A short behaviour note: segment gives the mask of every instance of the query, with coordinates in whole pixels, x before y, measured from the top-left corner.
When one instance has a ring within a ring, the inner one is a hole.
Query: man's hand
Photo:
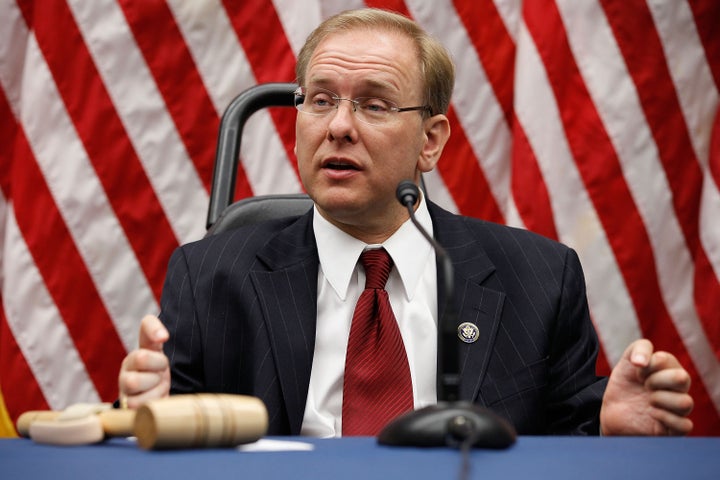
[[[622,357],[611,373],[604,396],[600,416],[602,435],[685,435],[693,429],[692,421],[687,418],[693,407],[693,399],[688,393],[691,383],[689,374],[672,354],[660,351],[653,353],[653,345],[647,340],[639,340],[634,342],[627,348]]]
[[[123,361],[118,379],[121,407],[136,408],[149,400],[168,396],[170,387],[170,372],[168,359],[162,351],[162,346],[169,337],[168,331],[157,317],[149,315],[144,317],[141,323],[139,339],[139,348],[129,353]]]

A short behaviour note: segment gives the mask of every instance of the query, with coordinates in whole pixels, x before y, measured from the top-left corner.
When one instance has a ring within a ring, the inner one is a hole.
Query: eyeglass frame
[[[294,104],[297,110],[302,113],[317,116],[326,116],[334,110],[338,111],[341,101],[348,101],[352,106],[353,113],[357,113],[357,108],[363,99],[376,99],[388,104],[388,114],[387,118],[392,118],[392,113],[401,113],[411,111],[419,111],[426,112],[432,117],[432,107],[427,104],[419,106],[405,107],[400,107],[394,102],[381,97],[357,97],[353,99],[339,97],[337,94],[329,90],[319,87],[317,89],[328,94],[335,104],[325,112],[312,112],[301,109],[307,94],[307,88],[300,86],[294,91]],[[358,120],[369,125],[375,125],[373,126],[384,125],[383,121],[380,123],[371,123],[363,120],[359,115]]]

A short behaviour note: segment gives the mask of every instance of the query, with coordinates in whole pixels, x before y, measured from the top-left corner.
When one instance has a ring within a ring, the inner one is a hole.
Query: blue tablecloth
[[[311,451],[243,452],[233,449],[162,451],[144,451],[129,439],[113,439],[98,445],[75,447],[62,447],[41,445],[27,439],[0,439],[0,479],[112,479],[133,480],[138,478],[207,480],[260,478],[265,479],[451,479],[458,478],[462,464],[459,451],[447,448],[422,449],[379,446],[374,438],[312,439],[295,437],[281,439],[311,443],[314,447]],[[720,438],[585,438],[563,437],[520,437],[513,447],[504,451],[473,450],[470,456],[470,478],[488,480],[492,479],[545,478],[556,480],[625,479],[720,479]]]

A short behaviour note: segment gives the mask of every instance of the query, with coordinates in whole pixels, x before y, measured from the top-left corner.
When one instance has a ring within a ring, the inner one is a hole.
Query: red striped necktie
[[[364,251],[360,258],[366,274],[366,285],[358,300],[353,316],[347,349],[343,391],[342,430],[344,436],[361,435],[375,435],[393,418],[413,408],[413,395],[409,365],[403,341],[385,287],[392,265],[392,260],[384,248]]]

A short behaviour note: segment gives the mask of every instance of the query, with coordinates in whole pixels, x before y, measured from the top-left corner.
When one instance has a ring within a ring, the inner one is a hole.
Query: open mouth
[[[343,162],[328,162],[324,167],[333,170],[357,170],[359,169],[355,166],[351,164]]]

